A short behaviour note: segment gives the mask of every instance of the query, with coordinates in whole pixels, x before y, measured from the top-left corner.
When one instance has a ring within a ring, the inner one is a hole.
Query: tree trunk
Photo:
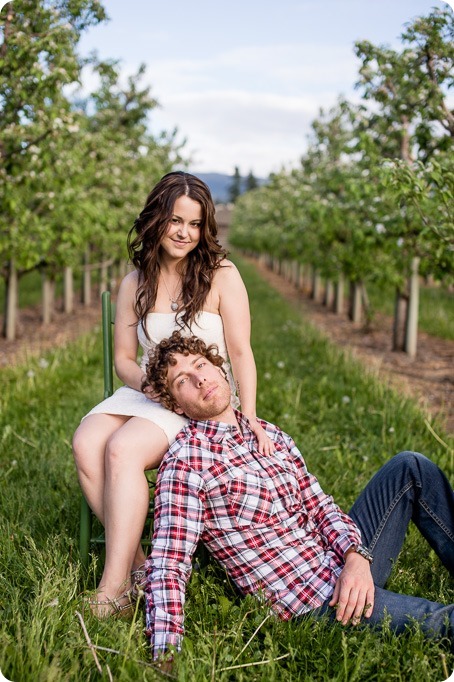
[[[312,266],[308,265],[305,269],[305,280],[304,287],[305,291],[309,293],[310,294],[312,290],[313,270]]]
[[[420,259],[416,257],[412,259],[411,272],[409,283],[409,299],[407,309],[405,336],[405,350],[408,355],[413,358],[416,356],[417,346],[418,319],[419,305],[419,265]]]
[[[8,268],[8,276],[5,282],[5,305],[3,326],[2,335],[8,340],[14,341],[16,337],[17,320],[18,300],[18,277],[14,259],[11,259]]]
[[[340,274],[335,286],[334,312],[337,314],[342,314],[344,307],[344,278],[342,274]]]
[[[360,324],[362,317],[362,286],[360,282],[350,282],[350,303],[349,316],[352,322]]]
[[[82,302],[84,306],[89,306],[91,303],[91,271],[88,266],[90,261],[90,253],[89,248],[86,248],[84,256],[83,281],[82,292]]]
[[[293,259],[292,264],[292,283],[295,288],[298,288],[299,274],[299,265],[297,261]]]
[[[399,289],[396,289],[394,312],[393,329],[393,340],[392,347],[393,351],[400,351],[404,350],[404,328],[406,317],[407,317],[406,312],[408,300],[407,296]]]
[[[71,267],[66,266],[64,269],[64,312],[69,314],[73,312],[74,308],[74,292],[73,275],[73,271]]]
[[[304,290],[304,286],[305,266],[301,263],[299,263],[298,270],[298,289],[300,290]]]
[[[55,280],[50,277],[46,272],[43,272],[42,279],[42,322],[46,325],[50,323],[53,317],[54,305]]]
[[[324,300],[324,304],[327,308],[331,310],[333,306],[334,296],[334,288],[333,284],[331,280],[326,280],[325,287]]]
[[[319,273],[314,268],[313,272],[312,281],[311,298],[316,302],[320,301],[321,287],[321,279]]]

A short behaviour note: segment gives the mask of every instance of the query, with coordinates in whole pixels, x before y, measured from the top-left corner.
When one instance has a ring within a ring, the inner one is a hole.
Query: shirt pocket
[[[292,474],[280,468],[274,477],[270,478],[270,483],[276,491],[275,513],[278,513],[282,511],[289,515],[305,511],[303,507],[301,492],[296,477]]]
[[[228,502],[230,516],[237,526],[244,527],[265,524],[269,522],[274,513],[273,496],[258,474],[243,471],[228,482],[226,491]]]

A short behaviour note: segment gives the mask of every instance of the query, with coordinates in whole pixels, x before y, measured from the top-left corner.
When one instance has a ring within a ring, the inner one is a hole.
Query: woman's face
[[[176,199],[173,210],[173,214],[169,222],[166,233],[161,243],[162,255],[171,259],[175,259],[180,260],[186,257],[190,252],[196,248],[200,240],[202,217],[202,206],[197,202],[184,195]]]

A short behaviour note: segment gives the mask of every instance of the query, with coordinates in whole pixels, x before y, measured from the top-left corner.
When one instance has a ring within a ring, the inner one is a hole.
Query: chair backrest
[[[109,291],[102,292],[102,320],[103,342],[104,381],[104,398],[110,397],[113,392],[113,356],[112,331],[115,318],[115,305],[111,301],[111,295]]]

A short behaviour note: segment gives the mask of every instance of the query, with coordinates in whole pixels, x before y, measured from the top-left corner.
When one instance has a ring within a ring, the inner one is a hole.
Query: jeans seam
[[[414,484],[413,482],[409,482],[393,499],[385,513],[369,545],[369,549],[372,551],[377,543],[392,512],[402,497]],[[423,499],[418,501],[418,502],[425,510],[449,538],[454,542],[454,535],[450,530],[432,510]]]
[[[429,506],[424,500],[420,500],[419,503],[437,524],[440,528],[440,529],[444,531],[449,538],[454,542],[454,534],[450,530],[432,510]]]
[[[369,545],[369,549],[372,551],[377,543],[384,528],[392,512],[404,494],[413,486],[413,482],[409,482],[393,499],[388,508],[383,516],[382,520],[377,529]]]

